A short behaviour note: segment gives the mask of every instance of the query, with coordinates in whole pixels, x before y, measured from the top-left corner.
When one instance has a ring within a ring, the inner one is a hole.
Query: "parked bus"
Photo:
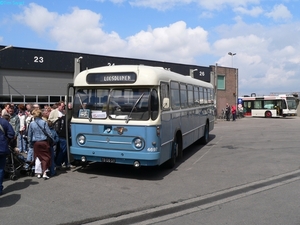
[[[296,98],[292,95],[276,95],[272,96],[250,97],[241,97],[240,96],[238,105],[242,104],[245,116],[260,117],[267,117],[265,118],[277,117],[296,116],[297,114],[297,103]]]
[[[173,167],[177,159],[182,156],[183,150],[199,139],[205,144],[209,141],[209,133],[214,127],[214,96],[213,86],[209,83],[175,73],[163,68],[138,65],[119,65],[100,67],[83,71],[76,76],[73,84],[69,84],[68,93],[73,96],[66,99],[73,99],[72,119],[70,119],[71,133],[70,153],[75,159],[85,163],[90,162],[100,162],[132,165],[136,167],[145,166],[154,166],[164,164]]]

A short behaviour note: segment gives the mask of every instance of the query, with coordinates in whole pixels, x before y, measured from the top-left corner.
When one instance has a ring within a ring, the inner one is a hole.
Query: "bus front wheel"
[[[178,142],[177,144],[176,138],[173,142],[172,146],[171,157],[166,163],[167,168],[171,169],[175,166],[176,162],[177,154],[178,156],[179,147]]]
[[[200,137],[200,143],[204,145],[206,145],[209,141],[209,125],[207,122],[204,129],[204,135],[201,139]]]
[[[272,117],[272,113],[270,111],[266,111],[265,114],[266,119],[267,118],[271,118]]]

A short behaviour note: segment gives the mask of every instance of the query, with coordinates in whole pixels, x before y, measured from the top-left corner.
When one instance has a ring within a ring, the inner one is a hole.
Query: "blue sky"
[[[12,45],[17,47],[69,51],[113,56],[137,58],[207,66],[216,64],[228,67],[232,66],[239,69],[239,95],[254,93],[266,95],[273,92],[300,92],[300,14],[296,12],[300,9],[300,0],[159,0],[105,0],[39,1],[0,0],[0,45]],[[234,57],[229,56],[228,52],[237,53]]]

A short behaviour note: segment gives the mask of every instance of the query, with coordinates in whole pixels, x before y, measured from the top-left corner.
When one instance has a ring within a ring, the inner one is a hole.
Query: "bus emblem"
[[[124,131],[127,131],[127,129],[123,127],[117,127],[113,129],[118,132],[119,135],[122,135]]]

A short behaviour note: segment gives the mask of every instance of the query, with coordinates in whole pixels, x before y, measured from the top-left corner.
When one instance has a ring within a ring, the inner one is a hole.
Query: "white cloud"
[[[175,6],[189,4],[195,0],[149,0],[132,0],[130,1],[129,1],[132,6],[140,7],[151,8],[159,10],[166,10],[175,7]]]
[[[286,24],[268,26],[258,23],[248,24],[244,22],[241,16],[237,17],[233,25],[221,25],[208,31],[199,26],[191,27],[184,21],[179,21],[160,27],[150,27],[126,38],[122,39],[117,32],[106,32],[102,24],[102,15],[89,10],[84,10],[74,7],[69,13],[61,14],[50,12],[45,8],[36,4],[32,3],[19,15],[15,17],[19,22],[25,24],[36,32],[58,44],[56,49],[105,55],[111,55],[155,60],[197,64],[205,66],[201,59],[210,57],[214,60],[211,64],[215,62],[222,66],[231,67],[231,64],[239,70],[240,94],[249,94],[253,92],[265,94],[278,90],[299,91],[298,82],[300,67],[300,43],[296,37],[300,36],[300,22],[293,22]],[[254,7],[249,10],[248,3],[257,4],[257,1],[239,1],[235,9],[239,13],[245,15],[256,16],[263,12],[260,7]],[[289,14],[280,5],[275,7],[269,16],[275,19],[290,18]],[[215,4],[228,5],[236,5],[233,0],[213,0],[200,2],[208,8],[211,1]],[[139,3],[158,5],[167,1],[143,1]],[[233,58],[228,55],[229,51],[237,53]],[[177,4],[177,1],[169,0],[170,4]]]
[[[234,0],[129,0],[129,1],[132,6],[141,7],[147,7],[159,10],[166,10],[171,8],[189,4],[194,3],[195,3],[208,10],[219,10],[227,6],[233,7],[242,6],[246,6],[249,4],[257,4],[261,1],[259,0],[238,0],[240,1]]]
[[[15,15],[15,19],[22,23],[26,24],[26,25],[31,27],[34,31],[40,33],[44,31],[49,27],[53,26],[58,16],[58,14],[49,12],[47,9],[41,6],[34,3],[30,3],[28,7],[24,7],[24,11],[23,13],[19,15]]]
[[[235,7],[234,11],[241,14],[246,15],[253,16],[251,17],[256,17],[262,14],[263,13],[263,9],[260,7],[253,7],[250,9],[246,9],[248,8],[242,7],[241,6],[236,8]]]
[[[250,4],[257,4],[261,1],[259,0],[195,0],[198,4],[206,9],[213,10],[219,10],[227,6],[235,8],[235,7],[242,6],[244,7]]]
[[[272,11],[268,13],[266,13],[266,16],[275,20],[275,21],[282,20],[287,20],[292,18],[292,14],[290,12],[287,8],[287,7],[282,4],[278,5],[276,5],[274,6]]]
[[[124,40],[115,32],[107,33],[102,29],[101,22],[101,15],[88,10],[82,10],[76,7],[68,14],[58,15],[49,11],[45,8],[34,4],[30,4],[21,15],[15,17],[25,22],[30,28],[38,32],[44,32],[43,35],[48,36],[57,43],[58,49],[62,50],[88,52],[98,54],[116,55],[126,57],[137,57],[147,59],[154,59],[166,61],[174,61],[184,63],[196,63],[194,57],[196,55],[207,54],[210,50],[209,44],[207,40],[208,33],[200,27],[188,28],[185,22],[181,21],[173,23],[166,27],[150,28],[146,31],[142,31],[129,37]],[[31,22],[36,16],[41,11],[43,12],[42,23]]]
[[[175,61],[183,63],[195,63],[194,58],[195,55],[205,54],[210,51],[209,42],[208,44],[207,37],[208,33],[200,27],[193,28],[187,28],[185,22],[180,21],[165,27],[157,28],[146,31],[142,31],[135,35],[128,38],[128,48],[129,52],[134,52],[134,57],[140,57],[145,58],[145,56],[152,56],[149,58],[153,58],[164,61]]]
[[[262,94],[268,94],[271,92],[278,92],[282,91],[293,92],[300,91],[299,85],[300,57],[300,43],[294,38],[300,36],[300,29],[293,29],[300,26],[299,22],[269,26],[265,26],[259,23],[247,24],[241,20],[237,20],[237,23],[232,26],[222,25],[216,29],[220,37],[214,43],[212,49],[215,55],[220,57],[217,64],[224,66],[231,67],[232,59],[227,53],[230,51],[237,53],[233,58],[233,67],[237,67],[239,71],[239,80],[240,94],[248,94],[255,92]]]

